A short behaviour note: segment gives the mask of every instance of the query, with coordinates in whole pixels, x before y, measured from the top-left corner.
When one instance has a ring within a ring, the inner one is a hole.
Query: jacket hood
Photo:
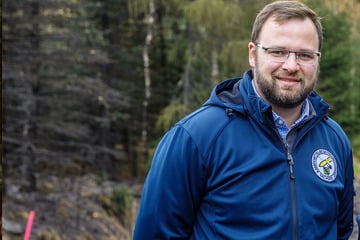
[[[253,88],[252,83],[253,75],[252,70],[247,70],[242,77],[228,79],[220,83],[213,89],[209,98],[203,105],[211,105],[221,107],[229,111],[229,110],[237,112],[245,116],[249,114],[254,116],[258,119],[265,119],[269,117],[272,110],[271,106],[256,94]],[[308,97],[311,104],[311,114],[315,116],[323,116],[327,114],[329,109],[329,105],[314,91]]]

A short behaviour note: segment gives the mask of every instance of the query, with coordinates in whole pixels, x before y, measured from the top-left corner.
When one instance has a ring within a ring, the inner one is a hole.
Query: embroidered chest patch
[[[336,161],[333,155],[328,151],[324,149],[318,149],[313,153],[312,158],[312,166],[315,173],[319,178],[327,182],[331,182],[335,180],[337,175],[337,166]]]

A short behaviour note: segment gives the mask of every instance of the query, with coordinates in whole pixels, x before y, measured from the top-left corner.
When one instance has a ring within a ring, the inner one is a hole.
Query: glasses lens
[[[296,54],[297,62],[300,64],[311,65],[315,64],[315,63],[317,59],[317,55],[315,53],[311,52],[297,52]]]
[[[285,50],[287,49],[267,48],[268,49],[263,48],[268,54],[273,62],[277,62],[281,63],[286,62],[292,52],[293,53],[295,54],[297,63],[301,64],[302,65],[312,65],[316,64],[317,61],[319,56],[315,53],[310,51],[298,51],[300,52]]]

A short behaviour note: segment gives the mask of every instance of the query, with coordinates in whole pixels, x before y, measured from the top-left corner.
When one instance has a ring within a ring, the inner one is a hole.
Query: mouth
[[[301,81],[301,79],[297,77],[287,76],[277,76],[276,79],[283,85],[287,87],[291,87],[299,85]]]

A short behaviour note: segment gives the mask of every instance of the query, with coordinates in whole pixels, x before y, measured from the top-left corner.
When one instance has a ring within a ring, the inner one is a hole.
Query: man
[[[134,233],[134,239],[267,239],[298,239],[311,240],[348,239],[353,230],[353,176],[352,153],[349,141],[339,126],[327,116],[329,106],[313,89],[318,78],[322,35],[322,27],[318,16],[302,3],[290,1],[278,1],[268,5],[258,14],[253,27],[252,38],[248,46],[251,70],[244,73],[243,77],[228,80],[216,86],[207,102],[198,110],[183,119],[169,130],[158,145],[144,188]]]

